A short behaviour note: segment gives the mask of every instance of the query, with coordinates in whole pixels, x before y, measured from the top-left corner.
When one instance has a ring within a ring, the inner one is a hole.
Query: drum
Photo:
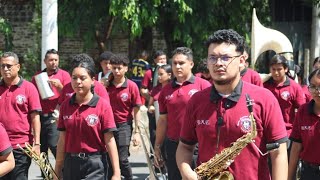
[[[54,92],[52,90],[51,86],[49,82],[49,78],[46,72],[43,72],[35,76],[35,81],[37,85],[38,90],[40,94],[41,99],[49,99],[49,98],[54,96]]]

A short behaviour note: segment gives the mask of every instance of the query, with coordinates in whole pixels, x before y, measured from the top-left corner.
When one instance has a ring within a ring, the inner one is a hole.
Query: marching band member
[[[275,55],[270,61],[270,66],[269,64],[271,74],[271,78],[263,84],[265,88],[269,89],[274,95],[277,99],[280,105],[284,121],[285,122],[288,135],[289,137],[292,130],[292,125],[295,117],[295,113],[296,109],[306,102],[305,96],[299,84],[290,78],[291,77],[287,63],[287,59],[283,56],[279,55]]]
[[[61,104],[58,125],[58,129],[60,132],[58,144],[55,170],[58,176],[68,180],[85,179],[106,179],[107,175],[106,148],[110,158],[113,169],[113,175],[112,179],[120,179],[120,173],[118,155],[115,140],[113,136],[113,132],[116,131],[116,128],[111,107],[108,101],[93,93],[93,87],[95,72],[94,70],[95,66],[91,57],[85,54],[80,54],[73,57],[73,60],[79,63],[72,63],[73,67],[71,68],[72,72],[71,76],[72,78],[71,83],[75,93]],[[62,172],[62,166],[63,168],[63,175]]]
[[[4,126],[8,134],[13,149],[13,153],[15,160],[15,168],[9,173],[0,179],[23,180],[27,180],[29,167],[31,163],[31,158],[20,149],[17,145],[19,143],[21,147],[25,147],[26,142],[33,146],[32,151],[39,155],[40,153],[40,130],[41,126],[40,121],[39,112],[41,112],[41,108],[39,96],[37,96],[38,92],[36,88],[32,83],[25,80],[20,76],[18,74],[20,67],[18,56],[12,52],[5,52],[0,58],[0,64],[2,79],[0,82],[0,121]]]
[[[156,130],[155,151],[155,155],[159,163],[157,166],[161,166],[164,162],[162,158],[161,151],[161,147],[163,144],[166,137],[168,140],[165,144],[166,158],[165,162],[168,170],[168,179],[171,180],[182,179],[177,165],[175,156],[178,145],[180,132],[183,121],[184,116],[186,112],[186,105],[189,100],[193,95],[199,91],[210,87],[210,83],[202,78],[196,77],[192,74],[192,69],[194,65],[193,58],[193,54],[192,50],[186,47],[179,47],[174,50],[172,58],[172,67],[173,73],[175,77],[171,83],[162,88],[158,101],[159,101],[160,116],[157,125]]]
[[[40,115],[41,128],[40,139],[41,146],[40,150],[48,155],[48,149],[50,149],[55,158],[56,156],[56,152],[58,137],[57,125],[56,124],[57,115],[54,115],[54,110],[57,105],[61,90],[68,82],[69,84],[71,79],[69,73],[59,68],[59,53],[55,49],[51,49],[46,52],[44,61],[46,68],[42,71],[36,73],[36,75],[42,72],[47,72],[52,91],[54,92],[54,96],[47,99],[39,99],[42,107],[42,112]],[[34,75],[31,82],[37,87]]]
[[[298,162],[300,158],[302,162],[301,175],[300,180],[311,180],[320,179],[320,156],[315,154],[320,148],[320,144],[319,140],[320,134],[320,128],[319,126],[320,120],[320,70],[316,69],[309,75],[308,79],[310,83],[309,87],[308,87],[313,99],[300,107],[296,115],[295,120],[293,124],[293,129],[290,138],[292,141],[292,146],[290,155],[289,160],[289,180],[293,180],[295,176]]]
[[[113,53],[109,51],[106,51],[102,53],[99,57],[99,61],[100,67],[102,71],[97,74],[96,79],[98,81],[103,84],[105,83],[103,78],[111,72],[111,69],[110,58],[113,54]]]
[[[265,89],[240,80],[240,67],[245,65],[245,58],[243,55],[245,42],[243,37],[233,30],[219,30],[209,37],[207,42],[208,54],[208,68],[213,79],[213,86],[197,93],[190,99],[187,105],[180,135],[180,141],[176,155],[177,159],[177,163],[183,179],[197,179],[197,173],[190,168],[193,151],[197,142],[199,147],[198,165],[206,162],[216,155],[221,153],[224,149],[229,147],[241,137],[252,130],[252,125],[246,103],[246,99],[245,95],[248,94],[253,101],[253,111],[256,122],[257,137],[254,140],[255,145],[265,152],[267,143],[279,142],[280,146],[277,150],[270,152],[272,164],[272,179],[277,180],[282,180],[287,178],[287,161],[286,144],[287,136],[279,105],[272,93]],[[225,170],[233,174],[235,180],[267,180],[271,179],[268,169],[267,157],[261,155],[253,143],[248,143],[242,150],[238,156],[233,160],[228,154],[222,154],[219,159],[223,162],[235,161]],[[223,166],[226,164],[216,164]]]
[[[110,57],[110,62],[112,66],[113,79],[109,82],[109,86],[107,88],[109,95],[114,117],[118,131],[114,133],[116,141],[119,154],[120,160],[121,175],[127,180],[133,179],[131,166],[128,159],[129,155],[129,150],[130,142],[132,134],[132,120],[135,119],[135,126],[133,140],[134,146],[139,144],[138,138],[139,139],[138,129],[140,117],[140,106],[142,105],[138,86],[132,81],[126,78],[125,74],[128,70],[129,59],[127,57],[120,55],[114,55]]]
[[[11,145],[10,141],[5,129],[4,128],[2,123],[0,123],[0,135],[1,139],[0,144],[0,177],[2,177],[6,174],[10,172],[15,166],[15,162],[12,150],[13,149]]]

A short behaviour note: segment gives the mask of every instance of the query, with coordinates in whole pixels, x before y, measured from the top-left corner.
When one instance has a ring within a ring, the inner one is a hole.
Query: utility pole
[[[43,61],[45,56],[46,51],[49,49],[54,49],[58,50],[58,30],[57,21],[58,9],[57,0],[42,0],[42,33],[41,54],[41,69],[47,68],[46,67]]]

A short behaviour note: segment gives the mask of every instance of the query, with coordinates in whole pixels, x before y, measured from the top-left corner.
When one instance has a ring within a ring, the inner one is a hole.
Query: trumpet
[[[154,154],[155,154],[154,149],[150,140],[146,126],[144,125],[142,121],[141,120],[139,124],[143,127],[138,126],[139,130],[139,134],[142,142],[143,150],[144,150],[147,161],[148,166],[150,173],[150,175],[145,179],[152,180],[167,180],[167,176],[162,172],[162,169],[155,166],[150,158],[150,156],[152,156],[154,157],[154,161],[157,161],[157,159]],[[144,137],[145,137],[150,145],[151,152],[148,151],[147,148],[146,142],[144,141]],[[157,174],[155,167],[156,168],[157,168],[160,174]]]
[[[17,148],[18,147],[33,160],[39,166],[45,177],[43,178],[46,180],[53,180],[54,178],[59,179],[53,168],[48,159],[46,153],[43,152],[39,155],[38,155],[32,151],[32,147],[30,144],[26,143],[25,144],[25,148],[22,148],[20,144],[17,144]]]

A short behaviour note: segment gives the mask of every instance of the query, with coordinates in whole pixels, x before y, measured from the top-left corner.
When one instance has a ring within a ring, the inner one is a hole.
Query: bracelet
[[[41,146],[40,142],[39,144],[37,143],[33,145],[36,146]]]

